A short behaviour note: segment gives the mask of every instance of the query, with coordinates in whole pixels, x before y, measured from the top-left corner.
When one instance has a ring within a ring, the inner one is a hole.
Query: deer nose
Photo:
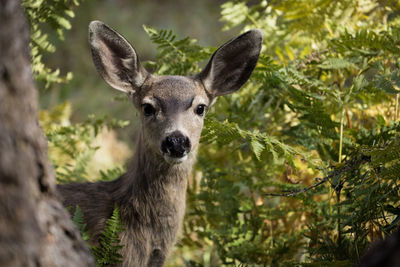
[[[191,143],[188,137],[184,136],[181,132],[177,131],[176,131],[167,136],[163,141],[161,145],[161,149],[163,153],[165,153],[172,157],[179,158],[180,158],[186,155],[190,152],[191,148]]]

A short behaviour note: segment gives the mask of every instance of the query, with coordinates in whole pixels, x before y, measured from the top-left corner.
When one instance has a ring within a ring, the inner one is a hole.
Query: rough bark
[[[94,266],[93,260],[88,249],[68,215],[58,200],[56,194],[53,170],[47,158],[47,143],[37,121],[37,95],[32,78],[28,45],[29,39],[28,27],[19,0],[0,0],[0,266]]]

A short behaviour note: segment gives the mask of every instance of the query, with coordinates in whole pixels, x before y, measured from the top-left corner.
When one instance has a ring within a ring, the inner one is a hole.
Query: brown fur
[[[91,183],[62,185],[58,187],[64,201],[64,205],[74,207],[78,205],[83,211],[89,231],[95,243],[107,220],[111,216],[115,203],[120,207],[120,215],[126,229],[121,235],[123,266],[162,266],[175,240],[184,216],[187,180],[194,162],[202,128],[204,116],[196,113],[196,109],[201,105],[209,106],[217,96],[233,92],[239,89],[249,77],[256,64],[260,52],[262,36],[259,30],[250,31],[225,44],[214,54],[204,71],[194,77],[170,76],[157,76],[149,74],[141,65],[135,50],[123,37],[103,23],[95,21],[90,24],[90,40],[93,58],[96,67],[106,82],[115,88],[128,94],[136,108],[140,110],[142,126],[138,136],[135,154],[127,172],[115,181]],[[177,157],[161,149],[163,141],[177,132],[190,141],[190,148],[184,156]],[[141,106],[145,104],[151,104],[155,111],[153,116],[145,116]]]

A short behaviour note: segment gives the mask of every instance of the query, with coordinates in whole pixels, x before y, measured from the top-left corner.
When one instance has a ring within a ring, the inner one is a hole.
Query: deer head
[[[171,164],[178,164],[183,162],[197,150],[206,110],[214,101],[216,97],[235,92],[247,81],[256,65],[260,52],[262,40],[262,32],[257,29],[249,31],[226,43],[215,52],[202,72],[194,76],[159,76],[151,74],[144,69],[135,50],[124,37],[100,21],[92,21],[89,26],[89,38],[93,60],[98,71],[103,78],[110,86],[127,94],[131,99],[134,105],[140,112],[141,116],[143,140],[146,148],[156,156],[161,156],[167,162]]]

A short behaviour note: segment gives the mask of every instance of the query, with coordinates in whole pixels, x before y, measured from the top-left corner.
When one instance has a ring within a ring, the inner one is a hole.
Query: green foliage
[[[119,208],[115,206],[111,217],[106,221],[106,225],[104,229],[101,233],[99,239],[98,245],[94,246],[89,245],[91,248],[92,253],[96,260],[97,266],[108,266],[117,264],[122,262],[122,256],[120,253],[120,249],[123,247],[120,243],[120,233],[124,231],[124,227],[121,221],[120,217]],[[76,206],[72,220],[77,226],[82,236],[85,241],[89,241],[91,237],[90,236],[86,228],[86,224],[84,219],[84,215],[80,207]]]
[[[226,120],[223,122],[218,121],[209,117],[205,119],[206,126],[202,133],[201,143],[211,143],[215,142],[220,146],[226,145],[235,141],[239,141],[241,144],[241,149],[245,149],[245,147],[249,147],[252,151],[258,160],[260,160],[261,153],[266,150],[271,153],[274,159],[278,159],[278,153],[286,157],[286,160],[292,163],[294,155],[299,155],[306,157],[307,155],[302,153],[294,148],[286,145],[278,140],[277,137],[269,136],[265,133],[261,133],[257,130],[253,130],[253,131],[241,129],[237,123],[232,123]]]
[[[128,125],[128,121],[122,121],[114,119],[110,119],[105,116],[101,118],[95,118],[92,114],[85,122],[70,125],[71,105],[67,102],[56,107],[49,111],[41,111],[39,115],[41,126],[45,133],[49,142],[49,148],[51,159],[56,171],[57,182],[61,183],[74,182],[81,182],[89,180],[87,170],[88,164],[99,147],[94,144],[95,138],[99,135],[103,128],[113,129],[122,128]],[[100,175],[102,180],[109,180],[116,177],[116,175],[122,172],[123,168],[117,167],[115,169],[101,172]]]
[[[118,166],[112,169],[108,169],[105,171],[100,170],[100,176],[99,180],[106,181],[111,181],[116,179],[126,172],[127,171],[123,168]]]
[[[88,232],[87,231],[83,213],[80,207],[76,205],[74,213],[72,220],[77,226],[82,236],[83,240],[88,241],[90,238],[90,236]]]
[[[188,188],[188,208],[183,240],[184,248],[215,247],[214,253],[222,265],[282,265],[309,264],[317,266],[330,262],[335,266],[347,265],[358,261],[373,239],[390,233],[400,222],[398,208],[399,148],[398,100],[399,86],[399,38],[400,20],[397,15],[400,7],[396,1],[385,4],[373,1],[293,1],[227,2],[222,5],[222,20],[226,23],[224,28],[241,27],[245,30],[256,27],[263,29],[265,37],[262,55],[250,81],[238,93],[220,99],[207,115],[201,141],[196,180]],[[182,73],[182,69],[166,61],[163,66],[162,74]],[[207,265],[204,258],[184,257],[185,262]],[[281,197],[271,197],[266,194],[277,191],[283,193]],[[170,58],[178,57],[179,52],[169,49]],[[191,43],[186,41],[186,49],[190,50]],[[318,182],[322,185],[307,188]],[[184,71],[195,69],[188,67]],[[283,195],[295,195],[288,198]]]
[[[210,49],[206,48],[203,48],[196,44],[196,40],[185,38],[177,40],[176,35],[170,30],[160,30],[147,26],[143,25],[143,27],[153,43],[157,45],[158,53],[156,62],[148,62],[147,65],[156,69],[157,73],[161,74],[180,75],[186,75],[190,73],[194,73],[199,72],[200,69],[198,65],[199,62],[206,59],[210,56]]]
[[[104,229],[99,238],[99,245],[91,248],[92,252],[95,257],[97,265],[100,266],[108,266],[117,264],[122,262],[122,256],[119,252],[123,246],[120,243],[119,234],[124,231],[124,227],[121,221],[119,212],[119,208],[115,205],[112,216],[107,220],[105,229]]]
[[[53,70],[45,65],[43,62],[43,57],[44,53],[51,53],[55,52],[55,48],[54,41],[50,41],[48,33],[49,29],[56,32],[59,39],[63,40],[64,38],[63,32],[70,29],[71,27],[69,20],[74,17],[73,8],[79,5],[79,0],[22,0],[22,4],[24,8],[30,25],[31,35],[30,43],[32,60],[32,70],[35,79],[46,83],[46,87],[49,87],[53,83],[62,83],[72,79],[72,73],[68,73],[65,77],[60,76],[60,72],[59,69]]]

